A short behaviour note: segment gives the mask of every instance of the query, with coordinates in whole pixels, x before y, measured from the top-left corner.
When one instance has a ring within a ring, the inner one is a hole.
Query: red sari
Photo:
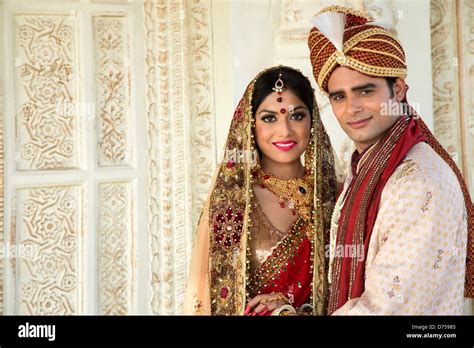
[[[306,303],[311,303],[310,299],[312,288],[311,243],[307,235],[308,225],[309,222],[299,218],[293,225],[290,231],[276,244],[271,253],[265,260],[251,275],[248,287],[250,298],[260,294],[265,294],[280,293],[286,296],[289,300],[293,307],[297,308]],[[262,233],[267,226],[260,224],[258,233]],[[255,248],[251,245],[251,252],[255,252]]]

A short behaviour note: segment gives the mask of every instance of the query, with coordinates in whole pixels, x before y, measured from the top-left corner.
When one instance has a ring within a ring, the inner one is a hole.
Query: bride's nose
[[[292,134],[292,130],[291,125],[287,117],[285,117],[279,122],[278,135],[284,138],[288,137]]]

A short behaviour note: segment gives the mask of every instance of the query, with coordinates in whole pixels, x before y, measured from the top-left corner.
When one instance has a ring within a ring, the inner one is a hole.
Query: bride
[[[261,72],[249,85],[234,114],[227,139],[224,159],[218,168],[211,190],[201,215],[194,247],[184,306],[184,314],[227,315],[326,315],[327,295],[327,264],[325,252],[336,191],[333,153],[329,139],[320,118],[313,90],[308,79],[298,71],[289,67],[279,66]]]

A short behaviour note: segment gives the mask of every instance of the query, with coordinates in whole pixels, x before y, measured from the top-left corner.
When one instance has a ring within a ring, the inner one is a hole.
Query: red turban
[[[407,73],[404,50],[395,35],[388,29],[372,24],[373,18],[353,9],[340,6],[331,6],[320,11],[314,18],[315,27],[311,30],[308,41],[314,76],[321,90],[327,93],[327,86],[329,78],[334,69],[339,66],[347,67],[369,76],[378,77],[398,77],[405,78]]]

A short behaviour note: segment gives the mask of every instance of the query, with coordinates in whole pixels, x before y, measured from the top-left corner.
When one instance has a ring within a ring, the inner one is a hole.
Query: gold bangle
[[[279,301],[283,302],[287,304],[290,304],[290,302],[287,298],[286,296],[281,293],[275,293],[277,294],[272,294],[270,295],[274,295],[260,301],[260,304],[265,305],[270,302]]]
[[[288,304],[286,305],[284,305],[276,309],[272,312],[272,316],[287,316],[291,313],[292,314],[297,314],[297,313],[294,307]]]

